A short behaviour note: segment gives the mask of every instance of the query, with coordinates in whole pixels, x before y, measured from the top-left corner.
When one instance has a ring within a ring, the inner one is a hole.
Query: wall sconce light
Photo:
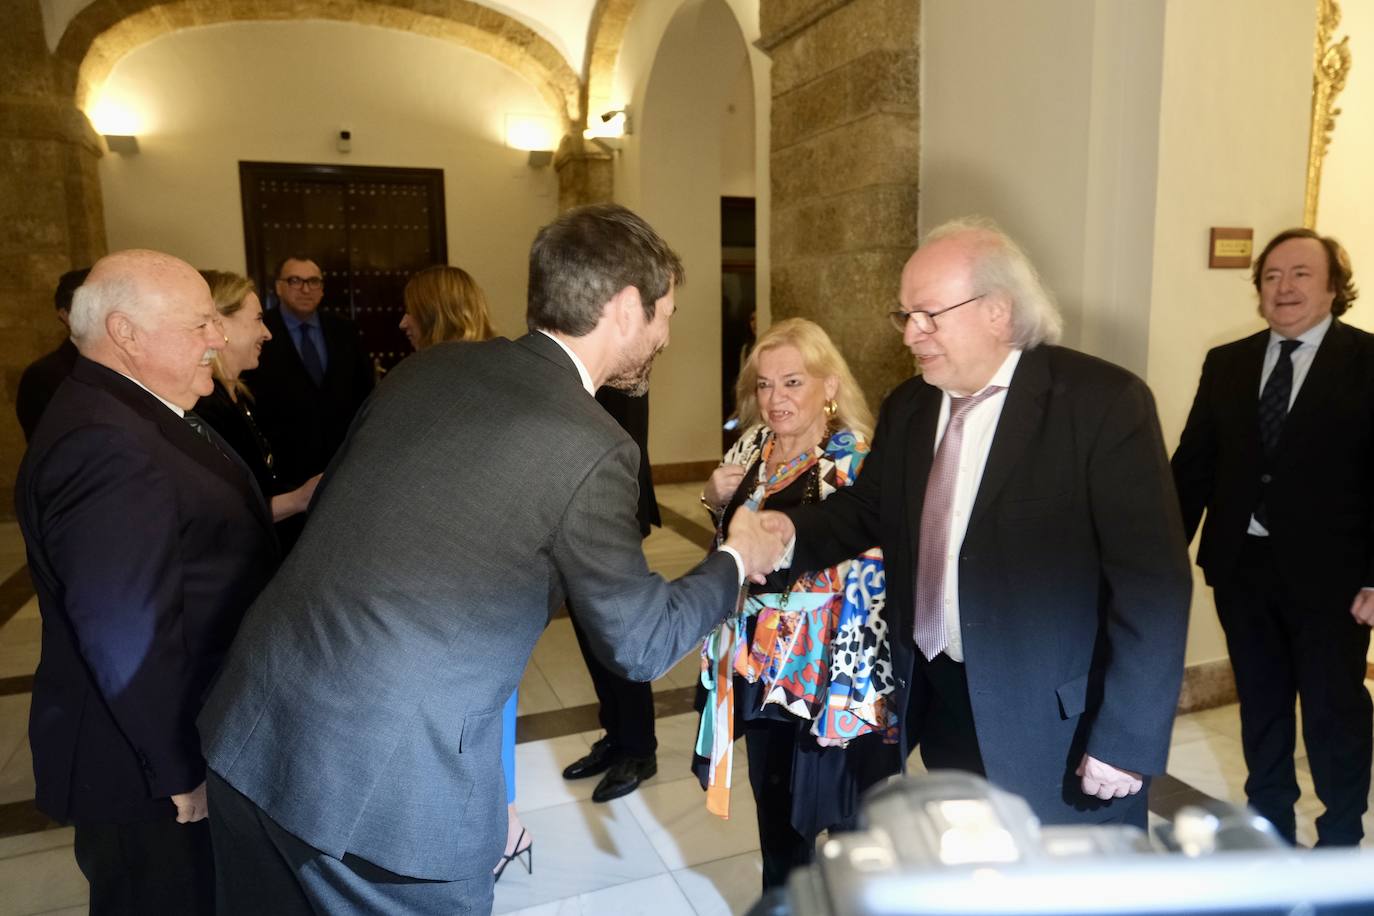
[[[629,105],[620,108],[609,110],[601,114],[583,133],[583,138],[593,142],[605,152],[613,154],[623,148],[623,138],[633,133]]]
[[[103,134],[107,148],[110,152],[125,156],[135,155],[139,153],[139,148],[137,136],[129,134],[124,135],[118,134]]]
[[[594,121],[583,133],[585,139],[595,139],[599,137],[604,139],[617,138],[633,134],[633,128],[629,104],[621,108],[609,110],[601,114],[598,121]]]
[[[529,151],[528,163],[531,168],[544,168],[552,162],[556,136],[554,118],[540,115],[508,114],[505,117],[505,141],[507,146],[513,149]]]

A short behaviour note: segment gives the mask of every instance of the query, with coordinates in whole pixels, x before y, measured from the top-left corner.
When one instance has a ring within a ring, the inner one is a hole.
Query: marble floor
[[[657,722],[659,773],[632,795],[600,806],[589,800],[596,779],[568,783],[559,776],[563,767],[583,754],[595,739],[594,696],[567,619],[555,619],[540,641],[522,681],[519,702],[521,740],[517,747],[517,805],[534,839],[534,872],[512,865],[496,888],[496,912],[561,916],[580,914],[640,914],[698,916],[741,913],[757,898],[761,869],[744,753],[737,753],[731,820],[720,820],[705,811],[702,794],[687,768],[697,720],[684,701],[694,683],[696,660],[688,657],[654,685],[660,708]],[[85,913],[86,886],[72,859],[72,831],[53,827],[32,809],[33,783],[26,733],[30,680],[38,653],[39,623],[35,601],[25,600],[24,557],[16,525],[0,523],[0,593],[24,602],[0,630],[0,916]],[[1176,792],[1181,784],[1216,798],[1242,802],[1244,774],[1236,706],[1229,706],[1178,717],[1168,768]],[[667,576],[679,575],[699,559],[710,532],[696,499],[700,485],[680,484],[658,488],[666,523],[645,542],[650,565]],[[1300,758],[1299,839],[1314,841],[1313,819],[1321,808],[1313,797],[1306,758]],[[1366,816],[1366,833],[1374,835],[1374,816]]]

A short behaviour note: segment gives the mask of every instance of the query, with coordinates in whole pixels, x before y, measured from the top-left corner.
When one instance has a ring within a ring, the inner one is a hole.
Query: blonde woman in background
[[[414,349],[418,351],[436,343],[461,340],[485,340],[497,336],[490,321],[485,294],[469,274],[459,267],[437,266],[420,271],[411,277],[404,290],[405,314],[399,325]]]
[[[294,490],[284,490],[275,473],[272,446],[261,431],[254,417],[252,394],[240,378],[242,373],[257,367],[263,344],[272,336],[263,321],[263,309],[251,280],[233,272],[205,270],[200,272],[207,283],[221,319],[225,342],[212,363],[214,391],[197,402],[194,412],[230,444],[253,475],[264,497],[269,500],[273,520],[277,522],[306,511],[321,475],[316,475]]]

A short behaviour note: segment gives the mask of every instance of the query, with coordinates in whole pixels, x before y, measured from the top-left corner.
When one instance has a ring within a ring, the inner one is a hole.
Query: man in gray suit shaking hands
[[[668,583],[646,567],[636,520],[638,448],[592,397],[600,385],[643,391],[654,356],[666,346],[682,262],[646,223],[622,206],[597,205],[568,212],[540,231],[530,252],[528,335],[520,339],[436,345],[402,362],[366,403],[314,499],[310,523],[290,558],[251,609],[199,722],[211,773],[207,776],[220,913],[488,913],[492,904],[492,870],[504,847],[507,818],[499,751],[503,710],[552,611],[565,598],[576,607],[594,650],[611,668],[634,680],[650,680],[670,668],[732,609],[743,579],[772,570],[784,546],[749,513],[740,513],[723,547],[683,577]]]

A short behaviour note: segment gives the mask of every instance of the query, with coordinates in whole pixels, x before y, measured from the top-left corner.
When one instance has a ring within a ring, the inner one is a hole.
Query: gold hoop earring
[[[838,412],[838,403],[833,399],[829,399],[824,406],[824,411],[825,415],[828,420],[833,420]]]

